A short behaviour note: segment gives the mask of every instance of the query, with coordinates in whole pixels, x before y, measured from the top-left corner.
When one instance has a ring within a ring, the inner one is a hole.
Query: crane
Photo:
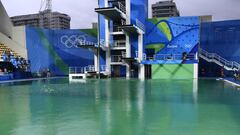
[[[52,11],[52,0],[41,0],[40,9],[39,11],[45,10]]]
[[[41,2],[39,12],[40,23],[40,27],[44,28],[45,27],[51,28],[52,12],[52,0],[41,0]],[[48,22],[48,26],[45,26],[44,23],[44,17],[47,17]]]
[[[46,3],[46,10],[52,11],[52,0],[47,0]]]

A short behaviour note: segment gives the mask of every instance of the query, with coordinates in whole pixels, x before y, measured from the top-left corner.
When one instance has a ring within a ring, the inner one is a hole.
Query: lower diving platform
[[[102,78],[106,78],[107,76],[105,72],[106,70],[105,66],[100,66],[100,74],[95,68],[95,66],[90,65],[92,66],[80,67],[70,67],[69,70],[69,81],[72,82],[77,82],[81,81],[85,79],[91,78],[95,78],[99,77]]]

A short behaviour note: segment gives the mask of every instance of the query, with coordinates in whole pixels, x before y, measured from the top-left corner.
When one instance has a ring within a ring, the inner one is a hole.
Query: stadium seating
[[[0,43],[0,55],[4,54],[2,53],[4,52],[8,52],[12,51],[14,55],[14,57],[18,57],[19,55],[15,52],[5,45]]]
[[[29,71],[29,66],[30,66],[28,62],[23,58],[15,52],[9,48],[9,47],[5,45],[0,43],[0,54],[1,58],[0,63],[0,81],[3,80],[19,79],[23,79],[31,77],[31,73]],[[7,72],[7,73],[4,71],[5,69]]]

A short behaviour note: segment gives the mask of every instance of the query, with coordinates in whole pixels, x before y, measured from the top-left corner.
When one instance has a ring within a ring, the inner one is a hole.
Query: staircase
[[[204,50],[200,48],[199,51],[199,57],[207,61],[208,62],[212,62],[220,66],[229,71],[236,71],[240,70],[240,64],[234,61],[229,61],[227,60],[215,53],[210,53],[205,50]]]

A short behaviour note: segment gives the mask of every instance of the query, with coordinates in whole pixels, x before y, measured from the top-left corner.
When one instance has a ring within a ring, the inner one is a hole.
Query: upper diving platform
[[[125,25],[120,26],[119,28],[124,29],[122,30],[130,34],[136,35],[140,34],[144,34],[145,28],[144,24],[138,20],[136,20],[136,26],[135,24]]]
[[[121,2],[115,1],[114,2],[112,1],[110,5],[107,7],[95,8],[95,12],[96,12],[102,15],[111,20],[116,21],[114,20],[125,19],[125,21],[127,17],[126,16],[126,8]]]

